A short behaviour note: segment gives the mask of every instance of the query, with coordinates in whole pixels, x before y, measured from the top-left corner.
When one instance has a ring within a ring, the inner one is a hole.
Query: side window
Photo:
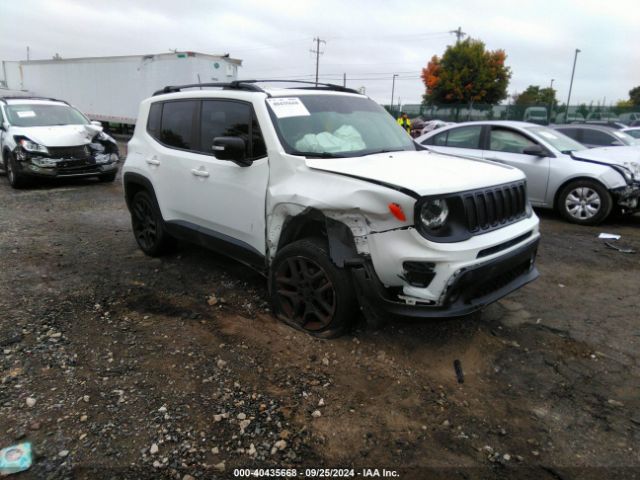
[[[151,105],[149,112],[147,126],[147,132],[154,138],[160,140],[161,121],[162,107],[162,102],[156,102]]]
[[[448,131],[448,135],[446,139],[446,146],[457,148],[480,149],[480,140],[482,128],[480,125],[472,125],[474,126],[469,126],[452,129]]]
[[[247,158],[254,159],[266,156],[266,148],[256,119],[249,104],[231,101],[211,100],[202,100],[200,132],[200,144],[197,150],[203,153],[212,154],[213,138],[225,136],[239,137],[245,140]]]
[[[197,105],[197,101],[192,100],[169,101],[164,103],[162,110],[162,115],[160,141],[168,146],[183,149],[193,149],[193,123]]]
[[[558,130],[559,131],[565,135],[577,141],[580,141],[579,136],[579,132],[577,129],[573,128],[563,128]]]
[[[493,151],[497,151],[509,153],[521,153],[527,147],[535,145],[535,142],[518,132],[508,129],[494,128],[491,130],[490,141],[490,145],[489,149]]]
[[[424,142],[422,143],[426,144],[440,146],[446,146],[448,131],[446,131],[431,137]]]
[[[610,146],[616,140],[613,136],[601,131],[592,129],[583,129],[583,143],[588,144],[604,146]]]

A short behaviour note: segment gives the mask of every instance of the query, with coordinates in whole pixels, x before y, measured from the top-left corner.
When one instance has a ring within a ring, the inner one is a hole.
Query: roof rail
[[[184,89],[190,88],[213,87],[217,87],[225,89],[232,89],[252,91],[263,92],[265,91],[256,85],[251,84],[247,84],[243,81],[233,81],[225,83],[221,82],[213,83],[206,83],[190,84],[175,86],[166,86],[162,89],[154,92],[153,96],[161,95],[163,94],[180,92]]]
[[[33,96],[13,95],[15,96],[7,95],[3,96],[0,96],[0,101],[4,101],[6,103],[7,100],[41,100],[54,101],[63,103],[68,104],[66,101],[54,98],[47,97]]]
[[[166,86],[162,89],[154,92],[153,96],[171,93],[176,93],[188,88],[217,87],[225,89],[230,89],[260,92],[268,94],[264,89],[255,84],[260,83],[291,83],[309,85],[301,88],[306,89],[316,89],[338,91],[342,92],[360,94],[357,90],[338,85],[327,83],[318,83],[311,81],[272,79],[261,80],[255,79],[249,80],[240,80],[224,83],[207,83],[191,84],[175,86]]]
[[[268,79],[264,80],[243,80],[239,82],[251,84],[256,83],[296,83],[308,85],[310,86],[304,89],[320,89],[337,91],[360,94],[357,90],[334,84],[300,80],[272,79]]]

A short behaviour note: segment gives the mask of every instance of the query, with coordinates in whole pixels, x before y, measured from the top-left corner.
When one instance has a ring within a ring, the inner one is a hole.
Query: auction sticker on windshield
[[[17,111],[16,113],[20,118],[24,118],[35,117],[36,115],[34,111]]]
[[[310,114],[305,105],[301,102],[299,98],[293,97],[287,97],[285,98],[271,98],[267,99],[268,104],[270,105],[273,111],[278,118],[282,118],[302,116],[309,116]]]

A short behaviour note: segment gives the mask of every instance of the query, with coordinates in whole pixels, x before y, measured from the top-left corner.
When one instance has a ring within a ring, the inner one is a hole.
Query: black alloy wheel
[[[354,321],[357,315],[357,303],[349,272],[343,268],[338,268],[330,259],[326,240],[318,238],[306,238],[287,245],[279,251],[271,267],[270,280],[270,291],[275,313],[285,322],[312,335],[323,338],[330,338],[338,336],[345,332]]]
[[[311,259],[299,256],[288,258],[279,264],[278,269],[275,273],[276,294],[281,298],[281,306],[286,316],[304,329],[312,331],[318,331],[330,326],[336,311],[336,294],[334,286],[327,274],[318,263]]]

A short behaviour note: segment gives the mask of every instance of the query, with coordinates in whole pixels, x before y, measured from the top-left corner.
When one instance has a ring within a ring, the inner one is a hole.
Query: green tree
[[[511,74],[510,68],[505,65],[506,55],[503,50],[487,51],[484,44],[481,40],[468,39],[452,46],[448,46],[441,58],[433,56],[426,67],[422,71],[421,76],[426,88],[424,99],[425,103],[465,103],[471,108],[474,103],[497,103],[506,98],[508,85]]]
[[[514,99],[514,104],[523,106],[530,105],[550,105],[551,103],[556,104],[557,102],[555,89],[549,88],[541,88],[535,85],[530,85],[520,94]]]
[[[629,94],[630,100],[633,106],[640,106],[640,86],[637,86],[629,91]]]

